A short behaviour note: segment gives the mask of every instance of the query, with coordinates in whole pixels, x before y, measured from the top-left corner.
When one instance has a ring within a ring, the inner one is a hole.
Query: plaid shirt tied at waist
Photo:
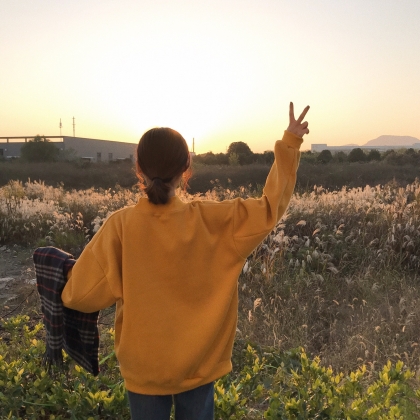
[[[61,294],[67,281],[67,274],[76,261],[72,255],[54,247],[42,247],[35,250],[33,257],[36,272],[37,288],[40,297],[44,323],[46,330],[46,352],[43,359],[48,365],[55,364],[62,364],[63,360],[62,348],[78,364],[91,373],[96,376],[99,372],[98,358],[99,336],[97,323],[99,312],[89,313],[84,313],[64,307],[61,298]]]

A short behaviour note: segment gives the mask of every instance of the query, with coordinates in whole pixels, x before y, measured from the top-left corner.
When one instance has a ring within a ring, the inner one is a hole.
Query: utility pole
[[[195,140],[193,137],[193,145],[192,149],[194,150],[192,150],[194,154],[195,150]]]
[[[59,129],[60,127],[60,136],[62,136],[62,122],[60,117]]]
[[[73,117],[73,137],[75,137],[75,117]]]

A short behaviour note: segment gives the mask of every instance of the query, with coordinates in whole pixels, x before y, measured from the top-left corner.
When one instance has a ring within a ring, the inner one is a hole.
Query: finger
[[[308,122],[306,121],[301,124],[302,125],[302,129],[303,127],[304,129],[308,127]]]
[[[310,107],[308,105],[303,111],[299,117],[297,121],[300,125],[301,122],[304,118],[309,110]]]
[[[295,121],[294,112],[294,107],[293,102],[290,102],[289,115],[289,120],[290,122]]]

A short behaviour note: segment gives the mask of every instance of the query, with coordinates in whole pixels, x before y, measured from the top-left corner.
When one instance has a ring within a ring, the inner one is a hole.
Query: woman
[[[213,382],[231,370],[231,357],[236,328],[238,299],[237,281],[246,258],[273,228],[286,210],[294,188],[303,134],[309,134],[308,122],[302,122],[309,108],[305,108],[299,118],[295,120],[292,102],[290,108],[290,123],[282,139],[275,144],[275,161],[271,169],[261,198],[244,200],[239,198],[220,202],[206,201],[182,202],[174,192],[183,176],[189,170],[190,158],[186,142],[178,132],[168,128],[155,128],[145,133],[140,140],[137,151],[137,168],[139,176],[144,180],[147,197],[141,198],[137,204],[117,211],[109,217],[87,246],[69,274],[62,296],[64,306],[84,312],[94,312],[116,303],[115,330],[115,349],[127,390],[133,419],[168,420],[174,401],[176,420],[208,420],[214,417],[214,396]]]

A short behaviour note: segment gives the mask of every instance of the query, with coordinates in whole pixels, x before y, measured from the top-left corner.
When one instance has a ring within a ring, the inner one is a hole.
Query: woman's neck
[[[171,188],[168,193],[168,198],[174,197],[176,195],[175,190],[176,188],[172,186],[171,187]]]

